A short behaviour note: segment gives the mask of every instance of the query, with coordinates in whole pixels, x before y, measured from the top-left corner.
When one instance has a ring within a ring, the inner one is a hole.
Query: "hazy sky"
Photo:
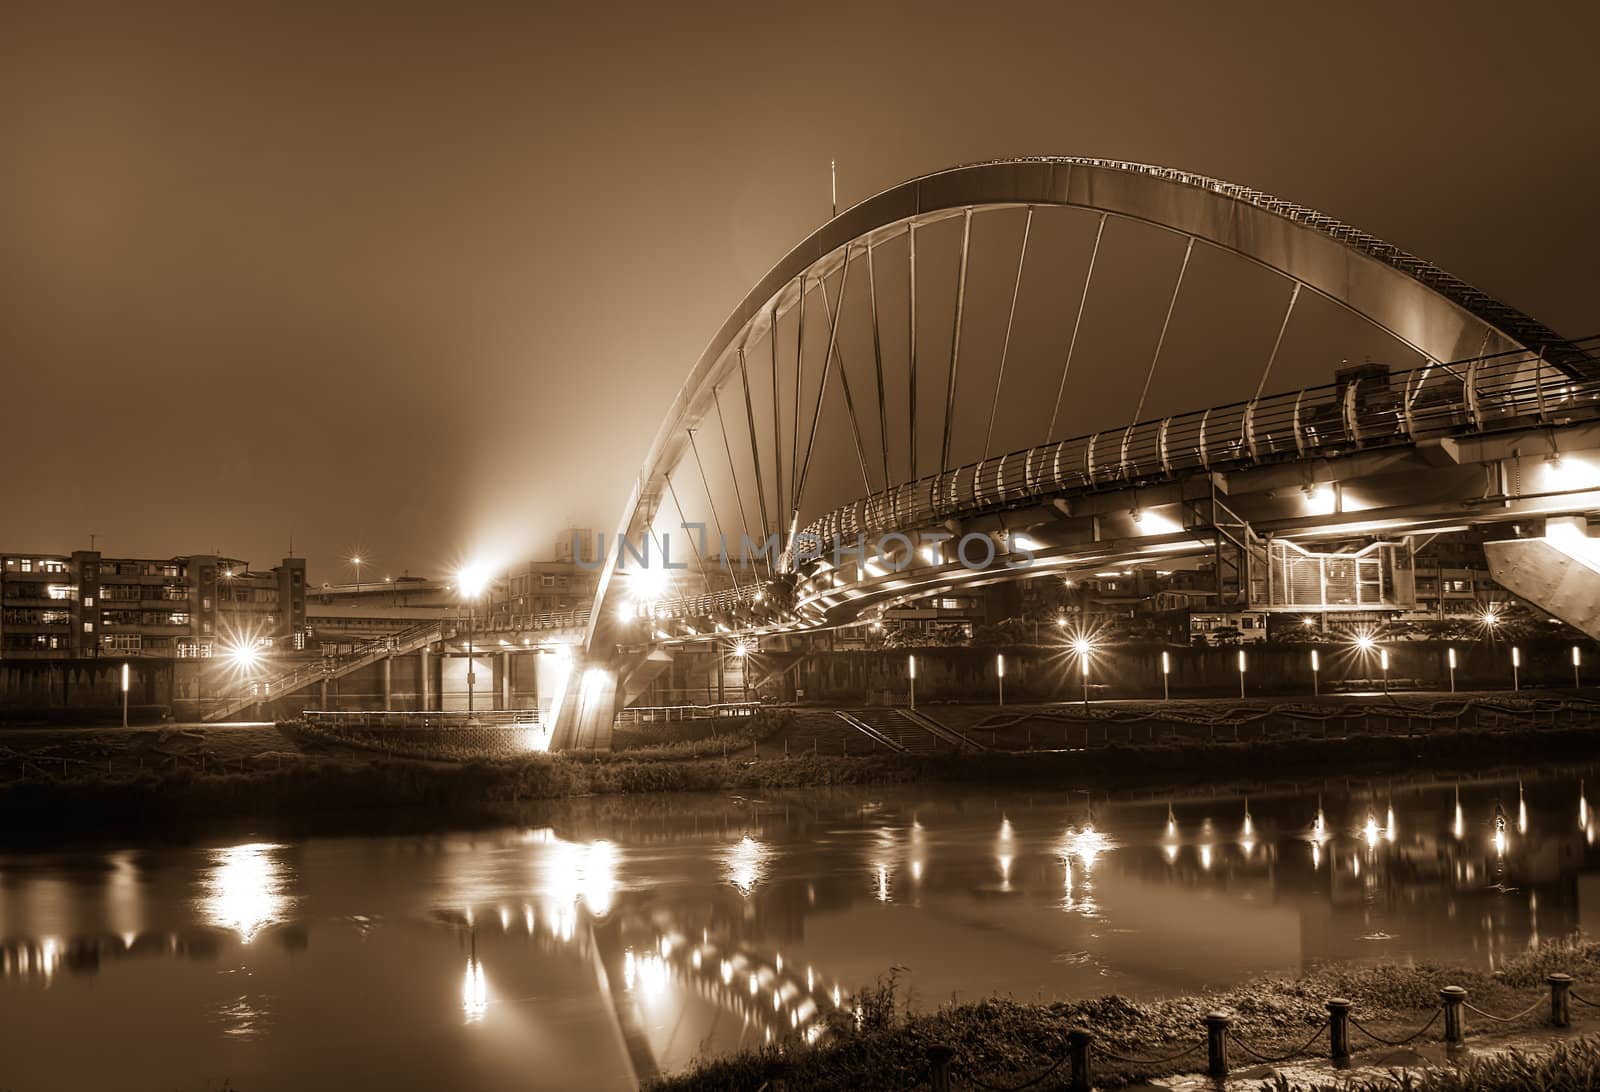
[[[437,572],[488,535],[525,539],[527,554],[547,555],[554,530],[575,523],[610,529],[667,403],[719,324],[762,273],[828,214],[828,160],[838,159],[841,204],[950,164],[1012,155],[1081,154],[1157,162],[1236,180],[1322,209],[1414,251],[1573,336],[1599,330],[1599,106],[1590,53],[1600,31],[1596,5],[1412,4],[1329,5],[1073,4],[1036,5],[540,5],[4,4],[0,16],[0,550],[100,548],[134,556],[221,550],[266,565],[293,547],[311,560],[313,581],[347,579],[336,559],[360,546],[379,572]]]

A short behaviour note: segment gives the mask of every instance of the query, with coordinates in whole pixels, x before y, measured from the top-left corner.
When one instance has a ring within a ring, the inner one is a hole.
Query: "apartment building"
[[[300,648],[305,640],[306,596],[304,559],[287,558],[267,572],[252,570],[246,561],[214,555],[189,555],[159,559],[109,558],[96,551],[75,551],[68,554],[0,553],[0,659],[58,659],[141,656],[186,659],[210,658],[218,648],[242,642]]]

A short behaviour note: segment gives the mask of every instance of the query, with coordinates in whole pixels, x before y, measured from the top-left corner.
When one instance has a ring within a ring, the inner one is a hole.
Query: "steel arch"
[[[1042,157],[959,166],[901,183],[837,215],[796,246],[761,279],[718,330],[670,405],[622,513],[618,536],[637,536],[666,493],[666,477],[688,453],[687,433],[713,411],[713,390],[739,366],[741,352],[802,297],[803,277],[825,277],[846,262],[852,249],[870,248],[907,230],[971,211],[1030,206],[1076,208],[1160,227],[1239,255],[1347,308],[1436,364],[1498,353],[1533,352],[1558,368],[1580,368],[1586,357],[1554,331],[1419,258],[1315,210],[1233,183],[1165,167],[1096,158]],[[605,624],[616,551],[609,551],[585,642],[592,648]],[[777,525],[788,528],[793,512],[774,513]]]

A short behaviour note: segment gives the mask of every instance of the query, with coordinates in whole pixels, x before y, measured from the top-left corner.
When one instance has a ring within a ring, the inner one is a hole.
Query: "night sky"
[[[1309,204],[1414,251],[1573,337],[1599,330],[1599,98],[1591,60],[1600,14],[1596,4],[1301,5],[1071,4],[1031,5],[505,5],[110,5],[8,3],[0,11],[0,551],[100,549],[138,557],[220,550],[269,565],[294,545],[319,581],[349,579],[339,559],[359,547],[373,562],[366,575],[436,572],[491,543],[500,556],[548,555],[555,530],[574,523],[612,529],[630,481],[671,397],[717,327],[757,278],[829,213],[829,159],[838,160],[840,205],[952,163],[1019,155],[1092,155],[1160,163],[1223,177]]]

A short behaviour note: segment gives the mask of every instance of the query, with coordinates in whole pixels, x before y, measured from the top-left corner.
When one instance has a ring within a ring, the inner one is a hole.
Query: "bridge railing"
[[[540,716],[537,709],[468,712],[464,711],[351,711],[307,710],[302,715],[303,721],[311,727],[353,729],[372,731],[432,731],[442,729],[492,727],[531,727],[540,725]]]
[[[587,626],[591,613],[588,608],[567,611],[536,613],[493,614],[478,620],[477,627],[480,632],[517,632],[560,629],[580,629]]]
[[[1426,438],[1523,425],[1554,425],[1600,416],[1600,379],[1579,378],[1534,353],[1518,352],[1391,373],[1375,371],[1328,384],[1136,423],[997,456],[864,497],[814,520],[805,531],[827,542],[908,529],[1048,496],[1166,479],[1191,471],[1233,468],[1283,458],[1338,455],[1351,450],[1413,443]],[[1593,363],[1600,337],[1572,344]],[[792,569],[792,557],[785,553],[782,567]]]
[[[753,716],[763,705],[757,701],[700,705],[676,705],[626,708],[617,713],[614,722],[615,726],[637,726],[642,724],[665,723],[690,720],[721,719]]]

